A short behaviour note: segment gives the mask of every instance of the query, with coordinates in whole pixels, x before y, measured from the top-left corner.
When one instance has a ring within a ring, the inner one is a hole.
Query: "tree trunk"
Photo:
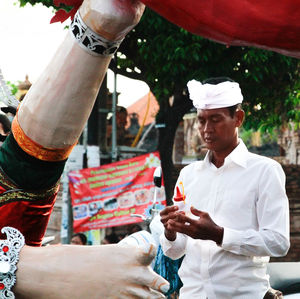
[[[174,175],[174,166],[172,158],[173,147],[176,131],[179,124],[183,117],[192,107],[192,103],[182,91],[174,95],[174,101],[172,106],[169,105],[168,101],[159,101],[162,103],[166,103],[165,105],[160,107],[160,110],[157,116],[156,120],[159,130],[159,141],[158,148],[160,155],[164,180],[166,196],[167,204],[170,205],[172,204],[173,191],[175,182]]]

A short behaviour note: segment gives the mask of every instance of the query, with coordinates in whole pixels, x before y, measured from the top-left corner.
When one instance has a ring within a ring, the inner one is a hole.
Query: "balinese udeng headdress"
[[[187,83],[188,91],[189,89],[190,98],[193,102],[194,107],[198,109],[212,109],[223,108],[233,106],[237,104],[242,103],[243,99],[242,93],[238,83],[234,82],[226,81],[215,85],[206,83],[207,84],[203,84],[196,80],[192,80]]]

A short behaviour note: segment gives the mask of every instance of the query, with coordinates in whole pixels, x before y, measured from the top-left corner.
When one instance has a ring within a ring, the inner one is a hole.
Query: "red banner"
[[[98,167],[73,171],[68,174],[70,183],[69,184],[73,209],[73,228],[74,232],[81,232],[89,230],[141,222],[141,218],[131,216],[131,214],[145,214],[145,210],[151,206],[153,201],[155,187],[153,181],[153,176],[155,168],[160,165],[160,161],[158,151],[152,153]],[[159,204],[166,205],[164,187],[162,186],[157,193],[157,201]]]

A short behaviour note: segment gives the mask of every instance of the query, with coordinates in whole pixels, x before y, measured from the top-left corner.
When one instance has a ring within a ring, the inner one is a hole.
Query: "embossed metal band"
[[[19,253],[24,245],[25,241],[24,236],[17,229],[10,227],[5,227],[1,229],[2,233],[7,235],[7,240],[0,240],[0,298],[7,298],[14,299],[15,297],[11,289],[16,282],[16,277],[15,273],[17,269],[17,263],[19,260]]]
[[[83,49],[87,51],[92,55],[97,56],[110,56],[114,54],[117,50],[123,39],[118,41],[110,41],[102,37],[90,29],[83,21],[78,10],[71,24],[70,29],[71,34],[76,40]]]

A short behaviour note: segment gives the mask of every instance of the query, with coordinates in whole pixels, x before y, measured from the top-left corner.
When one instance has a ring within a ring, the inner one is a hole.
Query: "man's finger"
[[[202,211],[197,209],[192,206],[190,209],[193,215],[201,217],[202,216],[204,216],[202,215],[206,213]]]
[[[161,217],[161,222],[164,224],[166,224],[168,220],[172,219],[176,221],[177,218],[179,213],[170,213],[170,214],[162,216]]]
[[[195,221],[193,219],[187,216],[183,213],[178,213],[176,216],[176,221],[184,224],[187,223],[191,224]]]
[[[180,233],[188,234],[188,232],[190,229],[190,223],[191,219],[189,219],[189,222],[181,222],[170,220],[167,224],[167,229],[171,231],[174,231]]]
[[[169,206],[167,207],[160,212],[161,217],[162,216],[167,215],[170,213],[174,212],[178,210],[178,207],[176,206]]]

